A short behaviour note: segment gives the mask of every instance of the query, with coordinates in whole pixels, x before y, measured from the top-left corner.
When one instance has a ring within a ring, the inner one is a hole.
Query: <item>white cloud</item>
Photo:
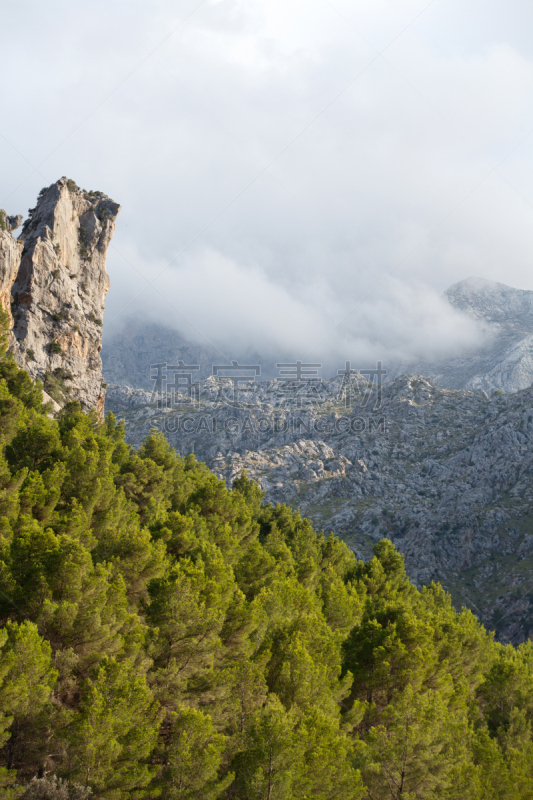
[[[158,280],[153,280],[165,270],[164,261],[143,263],[138,253],[128,252],[127,261],[123,260],[121,282],[128,289],[121,295],[123,314],[109,313],[107,335],[111,337],[129,319],[137,320],[142,313],[152,322],[160,323],[164,320],[178,329],[192,341],[215,348],[229,360],[242,355],[263,354],[265,366],[289,358],[318,359],[331,374],[348,359],[362,367],[381,359],[385,365],[407,360],[413,361],[458,353],[467,346],[474,347],[485,341],[486,332],[470,319],[453,310],[436,291],[424,285],[395,280],[389,281],[371,295],[335,292],[323,277],[300,285],[293,283],[287,288],[272,280],[258,267],[243,266],[213,250],[204,250],[187,259],[179,269],[169,270]],[[144,288],[145,282],[140,273],[154,283],[147,292]],[[132,264],[137,268],[132,280]]]
[[[174,309],[179,308],[205,336],[230,346],[234,339],[256,348],[297,352],[320,341],[321,357],[344,358],[347,350],[363,357],[425,357],[475,344],[480,334],[451,313],[438,296],[445,287],[472,274],[531,289],[530,235],[533,212],[532,172],[533,122],[533,55],[526,31],[533,13],[523,0],[437,0],[424,11],[425,0],[293,0],[208,0],[193,12],[198,1],[93,0],[90,5],[51,0],[46,6],[30,0],[4,8],[0,35],[0,63],[5,77],[0,92],[4,113],[0,142],[0,205],[15,214],[31,206],[40,187],[66,173],[85,187],[102,189],[124,204],[109,265],[112,282],[106,326],[127,307],[179,328],[186,326]],[[121,252],[151,280],[172,261],[151,290],[121,256]]]

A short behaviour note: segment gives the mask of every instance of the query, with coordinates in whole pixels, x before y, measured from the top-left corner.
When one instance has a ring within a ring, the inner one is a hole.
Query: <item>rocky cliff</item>
[[[105,390],[100,357],[105,296],[109,288],[109,278],[106,269],[106,251],[115,230],[115,222],[120,206],[101,192],[87,192],[78,188],[74,182],[64,177],[41,192],[36,207],[30,210],[17,241],[11,234],[22,221],[21,217],[10,217],[0,211],[0,302],[11,318],[10,346],[16,360],[34,378],[41,380],[48,395],[60,406],[68,400],[78,400],[84,409],[95,409],[101,414],[104,408]]]
[[[10,320],[12,324],[11,309],[11,289],[18,273],[23,249],[23,243],[15,239],[11,233],[21,225],[23,219],[22,215],[15,217],[10,217],[6,215],[5,211],[0,210],[0,303],[2,307],[10,316]]]

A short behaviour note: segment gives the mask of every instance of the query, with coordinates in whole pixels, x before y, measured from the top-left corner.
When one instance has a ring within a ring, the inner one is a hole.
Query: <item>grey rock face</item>
[[[147,403],[150,394],[114,386],[108,396],[109,405],[126,421],[127,440],[138,446],[153,427],[159,428],[182,455],[193,452],[230,486],[243,469],[261,485],[267,501],[287,503],[312,519],[318,529],[333,530],[361,557],[369,557],[373,543],[386,535],[404,553],[409,574],[419,585],[438,579],[450,590],[457,605],[466,604],[504,641],[520,642],[533,632],[533,387],[512,395],[490,398],[478,392],[443,389],[422,376],[403,376],[384,386],[380,408],[375,390],[370,396],[364,382],[348,388],[338,379],[318,384],[299,409],[287,396],[282,381],[248,383],[234,404],[224,403],[224,383],[211,378],[201,382],[200,402],[192,405],[185,396],[177,396],[171,409]]]
[[[16,240],[6,226],[4,231],[0,226],[0,302],[2,309],[8,313],[12,324],[11,307],[11,289],[18,273],[23,249],[23,243]]]
[[[115,229],[115,220],[121,207],[101,192],[84,192],[71,181],[63,178],[41,192],[36,207],[31,209],[18,240],[13,239],[7,227],[20,224],[20,218],[7,217],[11,221],[4,231],[0,231],[0,301],[12,318],[10,346],[17,362],[33,377],[41,380],[47,393],[60,405],[69,400],[78,400],[84,409],[96,409],[99,414],[103,412],[105,393],[100,357],[104,303],[109,286],[109,278],[106,271],[106,251]]]
[[[457,389],[472,389],[489,393],[500,390],[506,393],[519,391],[533,385],[533,292],[509,287],[503,284],[476,278],[470,278],[454,285],[445,292],[445,297],[453,307],[479,322],[488,333],[486,343],[475,351],[437,362],[423,362],[399,365],[389,371],[389,377],[393,378],[403,373],[412,372],[430,377],[441,387]]]
[[[15,216],[6,216],[5,218],[6,230],[9,232],[13,232],[21,226],[23,219],[23,215],[17,215]]]

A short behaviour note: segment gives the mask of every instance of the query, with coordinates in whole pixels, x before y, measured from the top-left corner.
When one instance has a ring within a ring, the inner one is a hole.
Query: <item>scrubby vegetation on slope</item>
[[[379,800],[386,798],[533,798],[533,651],[530,642],[516,649],[496,644],[468,610],[455,611],[440,585],[417,590],[405,576],[402,559],[388,540],[380,542],[370,563],[361,563],[338,539],[315,534],[310,523],[286,507],[263,506],[260,490],[243,475],[230,492],[203,464],[176,456],[161,435],[153,434],[138,452],[124,444],[122,426],[110,415],[104,424],[72,403],[54,420],[43,411],[41,390],[5,355],[0,363],[0,547],[0,797],[55,798],[97,798],[281,800]]]

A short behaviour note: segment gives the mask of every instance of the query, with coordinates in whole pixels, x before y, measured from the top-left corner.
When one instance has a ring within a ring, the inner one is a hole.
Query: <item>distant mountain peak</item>
[[[518,317],[524,317],[521,322],[533,331],[533,291],[514,288],[502,283],[477,277],[470,277],[453,285],[446,290],[445,296],[454,308],[465,312],[478,319],[482,319],[488,322],[515,324]]]
[[[466,293],[470,291],[474,292],[485,291],[497,291],[501,288],[513,291],[520,291],[499,282],[487,279],[477,276],[469,276],[469,277],[458,282],[449,287],[446,291],[446,294],[454,294],[459,291],[463,291]]]
[[[388,369],[388,380],[410,371],[430,377],[440,386],[447,389],[483,390],[488,393],[499,390],[506,393],[519,391],[533,385],[533,291],[514,288],[502,283],[472,276],[449,287],[443,295],[453,308],[481,324],[487,334],[482,346],[459,355],[452,355],[433,361],[397,364]]]

